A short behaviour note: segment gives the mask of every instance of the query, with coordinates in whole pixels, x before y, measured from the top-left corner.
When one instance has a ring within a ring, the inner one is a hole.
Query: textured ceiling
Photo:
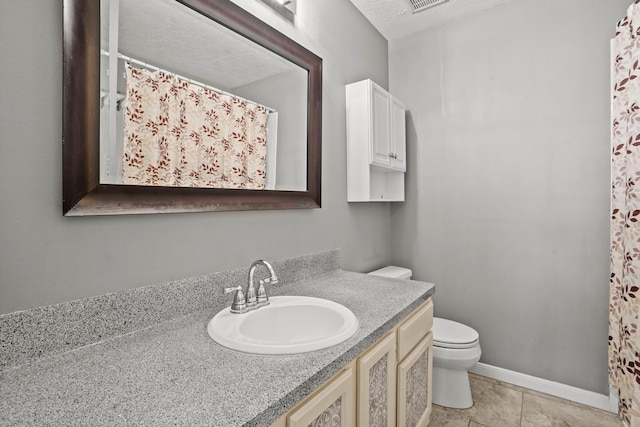
[[[406,0],[350,0],[387,40],[392,40],[404,37],[444,23],[460,17],[468,15],[509,2],[510,0],[451,0],[412,14],[409,6]]]
[[[262,48],[173,0],[119,0],[118,45],[119,52],[139,60],[177,74],[211,84],[220,89],[229,90],[276,75],[299,68],[276,55]],[[101,5],[102,24],[101,29],[102,48],[108,51],[109,13],[110,0],[102,0]]]
[[[246,41],[215,25],[208,19],[179,4],[174,0],[119,0],[120,7],[119,38],[119,51],[149,63],[186,76],[207,82],[216,82],[217,87],[227,90],[291,70],[292,66],[276,56],[254,46],[237,47]],[[505,3],[512,0],[451,0],[412,14],[406,0],[350,0],[387,40],[393,40],[442,24],[448,21]],[[108,50],[108,13],[110,0],[102,0],[101,5],[103,14],[102,37],[102,47]]]

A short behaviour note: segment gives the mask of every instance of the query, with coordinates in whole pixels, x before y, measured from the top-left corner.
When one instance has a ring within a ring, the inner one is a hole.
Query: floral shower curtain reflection
[[[263,189],[265,184],[266,144],[266,122],[268,113],[264,107],[188,82],[166,72],[136,68],[127,63],[126,107],[124,125],[123,184],[192,187],[204,187],[250,189]]]
[[[638,326],[640,310],[640,24],[640,5],[633,4],[629,7],[627,15],[617,26],[616,35],[611,44],[612,62],[612,152],[611,175],[612,183],[611,206],[611,265],[609,315],[609,376],[612,390],[618,392],[620,414],[627,426],[640,427],[640,338]]]

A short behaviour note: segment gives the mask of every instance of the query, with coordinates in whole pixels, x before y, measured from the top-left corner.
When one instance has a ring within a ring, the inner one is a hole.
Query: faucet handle
[[[247,308],[245,296],[241,286],[227,288],[223,289],[225,294],[230,293],[235,291],[234,300],[229,310],[233,313],[241,313],[245,312]]]
[[[257,304],[260,308],[260,306],[264,306],[269,304],[269,300],[264,286],[264,284],[268,282],[264,280],[259,280],[259,286],[257,294]]]

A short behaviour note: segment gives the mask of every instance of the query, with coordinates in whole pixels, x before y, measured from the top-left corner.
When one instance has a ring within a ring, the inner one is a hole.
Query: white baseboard
[[[497,367],[482,363],[478,363],[469,371],[476,374],[522,387],[568,400],[600,409],[615,413],[618,411],[616,397],[612,394],[609,396],[578,388],[564,384]]]

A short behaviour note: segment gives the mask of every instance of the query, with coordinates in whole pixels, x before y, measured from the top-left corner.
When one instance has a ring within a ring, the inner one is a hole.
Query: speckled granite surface
[[[27,362],[39,357],[57,354],[141,329],[202,309],[216,307],[223,308],[226,302],[230,304],[232,297],[223,295],[223,288],[247,283],[248,266],[243,269],[238,269],[133,289],[126,291],[62,303],[4,315],[0,315],[0,369]],[[296,257],[272,263],[283,284],[339,269],[339,249],[320,253]],[[257,274],[266,274],[258,269]]]
[[[0,371],[0,425],[5,426],[128,426],[182,425],[187,426],[267,426],[344,366],[394,326],[434,292],[433,285],[423,282],[394,280],[337,270],[337,252],[319,254],[319,259],[305,257],[299,262],[291,260],[273,265],[283,281],[270,289],[270,295],[309,295],[334,300],[350,308],[360,320],[360,329],[352,338],[329,349],[296,355],[278,356],[251,355],[223,348],[210,339],[206,330],[207,321],[219,310],[229,305],[228,298],[212,298],[207,308],[197,307],[191,311],[156,323],[70,350],[49,352],[49,356],[23,360]],[[301,267],[300,262],[309,264],[312,268],[303,268],[296,273],[284,271]],[[318,259],[325,267],[316,268]]]

